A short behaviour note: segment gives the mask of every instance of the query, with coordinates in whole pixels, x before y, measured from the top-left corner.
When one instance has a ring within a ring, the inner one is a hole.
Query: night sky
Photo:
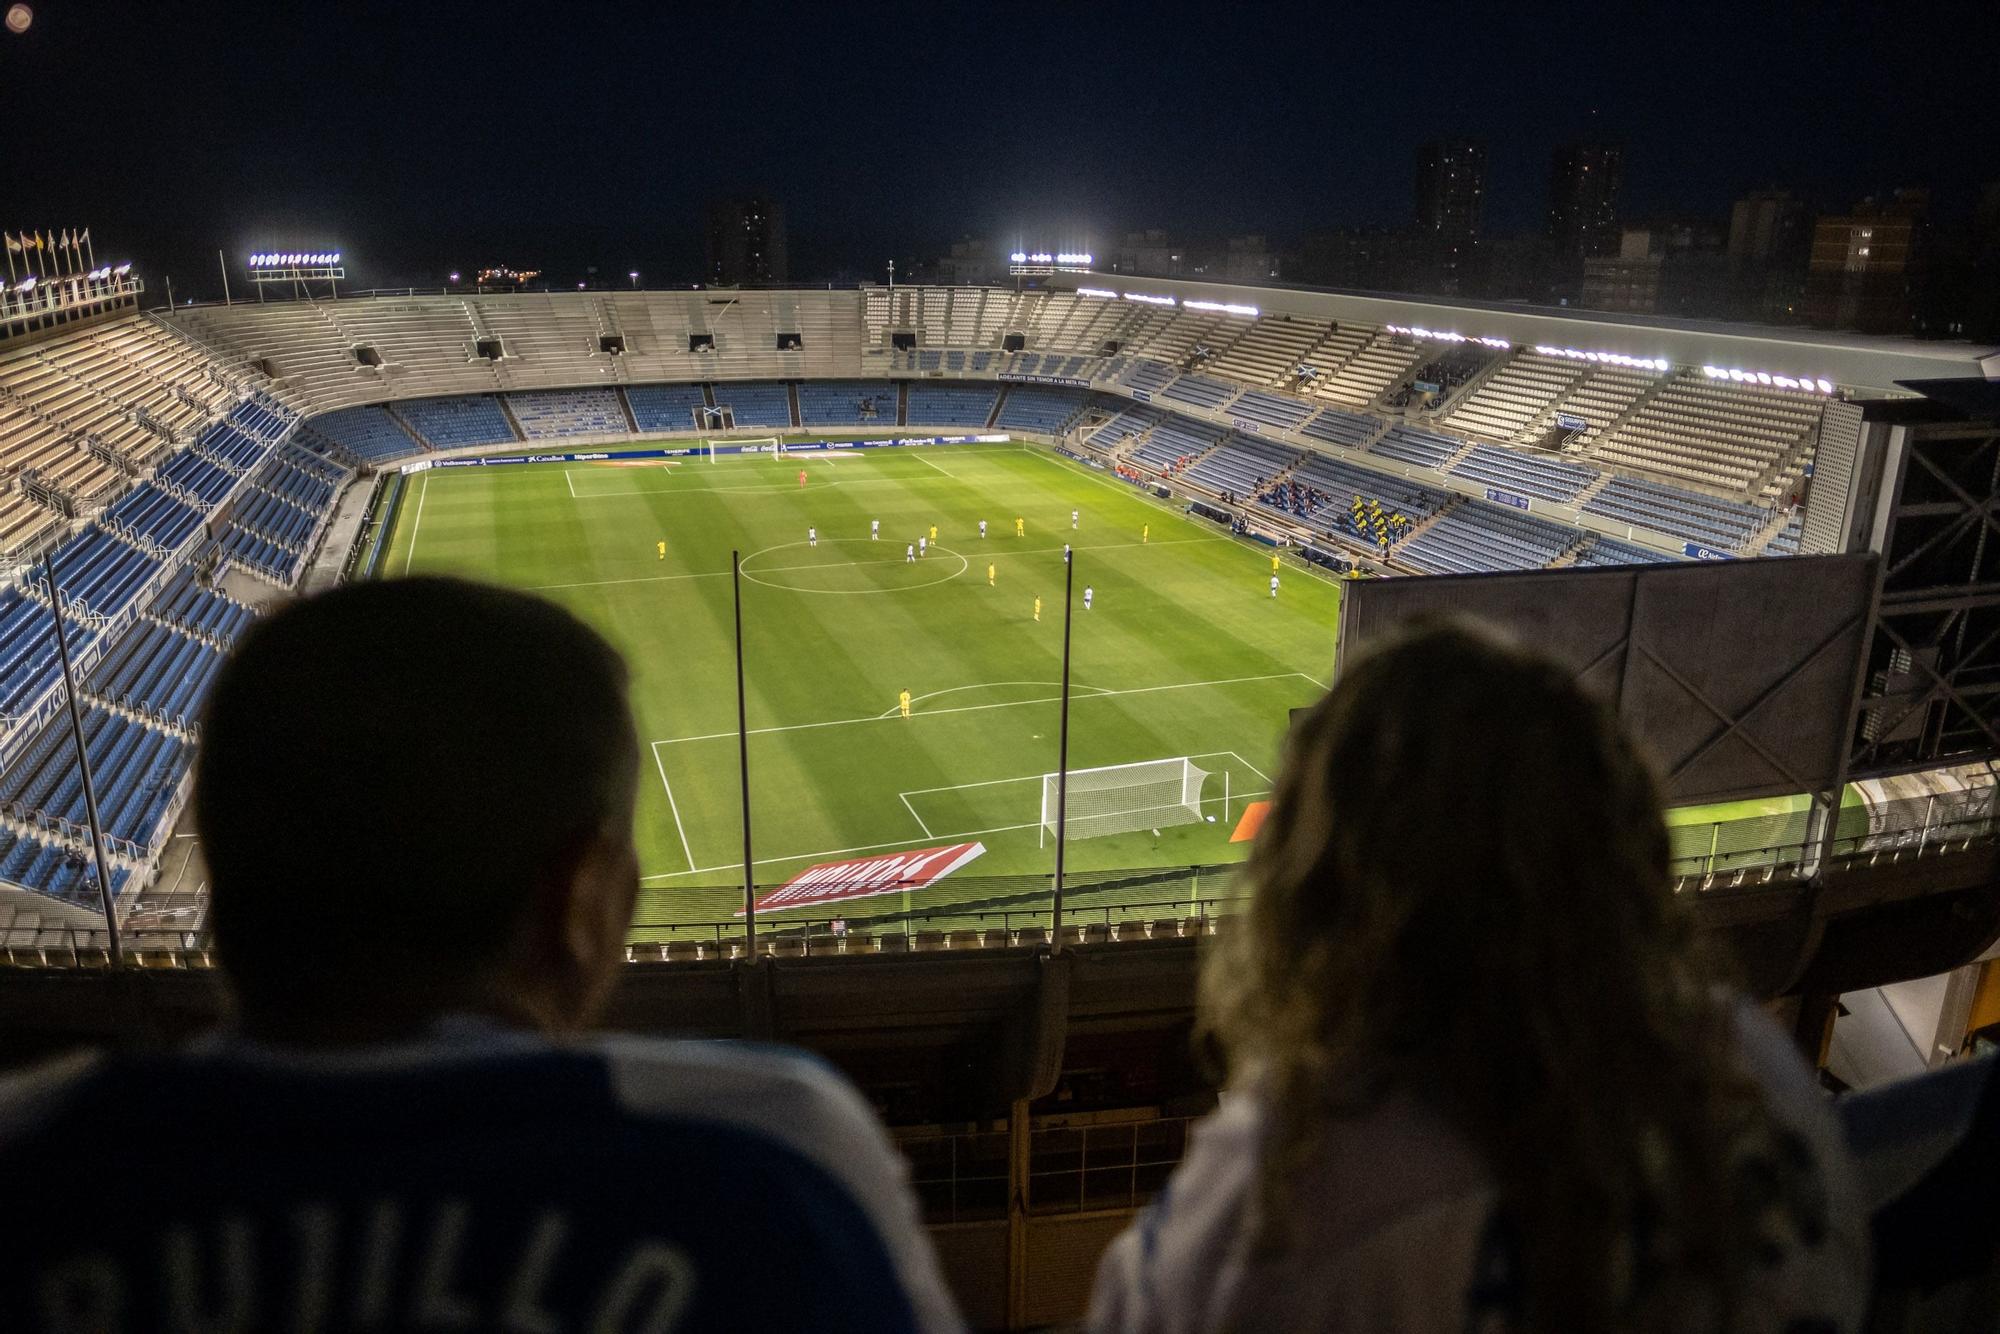
[[[35,20],[25,35],[0,34],[0,224],[10,229],[91,224],[100,259],[135,257],[150,280],[171,272],[182,294],[218,295],[214,249],[341,247],[357,286],[441,282],[446,270],[502,261],[573,280],[586,263],[660,283],[696,277],[701,206],[713,194],[764,188],[787,205],[795,279],[877,277],[968,232],[1029,245],[1102,247],[1123,228],[1157,225],[1195,236],[1260,231],[1284,240],[1312,228],[1407,219],[1416,144],[1437,135],[1474,134],[1489,143],[1489,235],[1538,225],[1551,147],[1571,137],[1608,137],[1627,145],[1625,215],[1722,212],[1743,190],[1781,184],[1830,209],[1896,186],[1930,185],[1945,213],[1967,210],[1978,186],[2000,177],[1992,94],[2000,3],[1872,5],[1846,15],[1831,5],[1292,5],[631,5],[184,3],[34,0]]]

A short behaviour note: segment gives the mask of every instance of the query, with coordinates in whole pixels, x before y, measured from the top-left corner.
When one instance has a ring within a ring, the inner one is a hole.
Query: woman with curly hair
[[[1202,1036],[1226,1066],[1227,1089],[1162,1196],[1105,1255],[1091,1317],[1097,1331],[1292,1330],[1505,1331],[1843,1331],[1859,1326],[1867,1287],[1867,1236],[1839,1132],[1807,1069],[1765,1016],[1723,990],[1700,961],[1670,887],[1668,846],[1655,779],[1608,709],[1581,690],[1568,669],[1465,621],[1422,624],[1353,664],[1297,730],[1248,868],[1249,908],[1226,923],[1201,973]]]

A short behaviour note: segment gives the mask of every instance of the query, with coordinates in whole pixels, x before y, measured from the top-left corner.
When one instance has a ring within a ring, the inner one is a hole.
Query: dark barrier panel
[[[1588,686],[1614,702],[1620,716],[1654,754],[1673,804],[1826,790],[1840,780],[1860,683],[1859,672],[1876,580],[1876,556],[1853,555],[1362,581],[1346,585],[1341,610],[1340,653],[1359,652],[1414,617],[1453,612],[1483,618],[1572,664]]]

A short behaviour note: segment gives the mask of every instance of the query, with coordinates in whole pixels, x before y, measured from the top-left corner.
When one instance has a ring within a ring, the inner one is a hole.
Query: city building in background
[[[1583,261],[1618,253],[1620,246],[1618,207],[1623,175],[1623,148],[1615,143],[1583,142],[1560,146],[1553,155],[1550,172],[1546,224],[1556,266],[1553,294],[1560,299],[1580,296]]]
[[[1485,145],[1475,140],[1455,139],[1426,142],[1417,152],[1415,182],[1415,227],[1427,250],[1428,288],[1446,295],[1463,291],[1479,243],[1485,195],[1487,160]]]
[[[1706,219],[1668,219],[1623,228],[1617,254],[1585,259],[1581,303],[1588,310],[1623,313],[1692,316],[1714,314],[1726,287],[1727,261],[1722,224]]]
[[[1734,319],[1773,324],[1794,323],[1803,319],[1806,268],[1811,247],[1812,219],[1806,204],[1790,190],[1770,189],[1752,192],[1733,203],[1728,230],[1729,292],[1725,314]]]
[[[705,278],[711,285],[726,286],[783,284],[789,278],[786,225],[782,205],[767,196],[754,195],[711,202],[707,213]]]
[[[1813,326],[1889,334],[1908,334],[1925,274],[1927,228],[1930,199],[1928,190],[1903,189],[1884,199],[1873,196],[1860,202],[1846,215],[1819,217],[1814,229],[1807,283],[1807,319]]]

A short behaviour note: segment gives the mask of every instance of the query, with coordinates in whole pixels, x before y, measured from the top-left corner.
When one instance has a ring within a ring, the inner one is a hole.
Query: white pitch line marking
[[[577,493],[569,469],[565,468],[563,472],[569,491],[571,498],[576,499],[580,498]]]
[[[1125,689],[1105,689],[1096,694],[1073,696],[1074,703],[1090,700],[1283,679],[1295,677],[1319,684],[1303,672],[1288,671],[1278,673]],[[757,735],[829,728],[886,720],[878,716],[864,716],[800,724],[749,729],[749,735]],[[927,711],[925,717],[1059,702],[1059,695],[1035,699],[966,706]],[[734,730],[655,740],[650,743],[655,748],[666,745],[725,738],[737,735]]]
[[[406,576],[410,573],[418,534],[420,530],[430,473],[426,470],[420,492],[419,504],[413,523],[409,547],[406,552],[406,563],[405,572]]]
[[[974,788],[1037,781],[1048,778],[1049,772],[1007,778],[910,790],[898,795],[904,797],[939,792],[959,791]],[[1184,758],[1191,760],[1231,755],[1239,760],[1243,758],[1232,751],[1192,753]],[[1071,774],[1080,772],[1073,768]]]
[[[950,694],[987,689],[996,689],[1014,686],[1060,687],[1060,682],[1050,681],[1003,681],[952,687],[926,693],[912,699],[913,706],[927,700]],[[890,708],[876,717],[885,719],[900,712],[900,704]],[[1094,694],[1105,693],[1102,688],[1072,685],[1074,690],[1084,690]]]
[[[922,453],[918,453],[913,456],[920,462],[925,464],[946,477],[955,480],[955,476],[951,473],[926,457]]]
[[[1249,761],[1239,753],[1233,751],[1217,752],[1213,754],[1226,754],[1237,760],[1253,773],[1268,784],[1272,782],[1271,777]],[[1308,680],[1313,679],[1308,676]]]
[[[664,764],[659,750],[657,746],[653,747],[656,763],[683,848],[683,853],[692,873],[695,864],[677,805],[664,769]]]
[[[908,794],[899,794],[906,808],[923,831],[925,837],[929,838],[933,836],[926,823],[918,813],[908,799]]]
[[[927,835],[923,837],[889,841],[853,847],[771,857],[757,858],[754,864],[759,866],[851,856],[856,854],[896,848],[937,840],[963,841],[995,834],[1040,828],[1041,821],[976,830]],[[685,872],[659,873],[640,877],[642,881],[650,882],[740,869],[743,863],[737,862],[694,868]],[[1234,795],[1247,799],[1269,796],[1270,792],[1261,791]]]

